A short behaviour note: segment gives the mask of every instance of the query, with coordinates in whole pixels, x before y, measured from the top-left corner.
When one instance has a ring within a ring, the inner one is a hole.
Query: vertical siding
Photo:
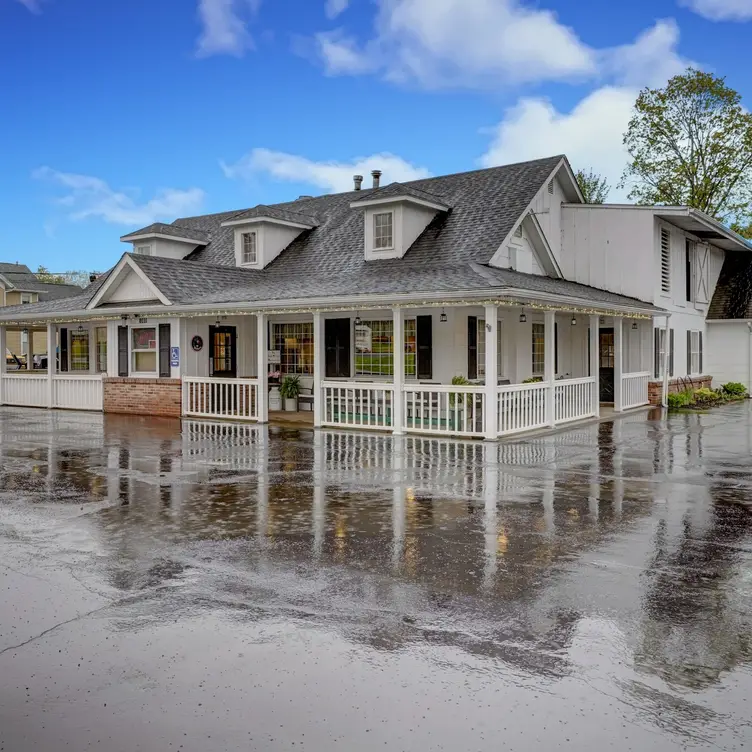
[[[708,327],[708,335],[705,350],[706,372],[712,375],[714,387],[730,381],[739,382],[750,388],[750,348],[752,344],[752,337],[745,322],[711,323]]]

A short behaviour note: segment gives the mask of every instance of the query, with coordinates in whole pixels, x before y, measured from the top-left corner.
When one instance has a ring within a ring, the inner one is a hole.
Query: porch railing
[[[622,374],[622,409],[628,409],[649,404],[648,385],[651,376],[650,372],[638,372],[632,373]]]
[[[530,383],[526,384],[512,385],[499,387],[498,394],[498,434],[502,436],[535,429],[546,426],[546,401],[548,397],[548,385],[544,383]]]
[[[103,380],[101,375],[81,375],[53,375],[53,407],[66,409],[103,411]]]
[[[594,379],[590,377],[563,380],[555,382],[554,392],[555,396],[554,422],[558,424],[586,418],[596,414],[596,407],[594,399]]]
[[[404,385],[403,390],[403,429],[425,433],[446,434],[469,436],[484,436],[484,411],[485,401],[484,386]]]
[[[183,389],[184,415],[194,417],[203,417],[227,419],[258,420],[258,381],[254,379],[223,379],[196,377],[183,377]]]
[[[3,373],[2,378],[2,401],[4,405],[35,407],[47,407],[49,403],[48,387],[46,374],[35,374]]]
[[[323,400],[322,423],[326,426],[342,426],[362,428],[387,429],[392,427],[394,388],[392,384],[366,384],[354,382],[323,382],[322,387]]]

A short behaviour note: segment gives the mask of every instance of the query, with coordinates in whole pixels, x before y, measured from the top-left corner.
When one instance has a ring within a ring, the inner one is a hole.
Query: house
[[[5,307],[60,299],[73,296],[81,293],[81,288],[75,285],[47,283],[40,280],[25,264],[0,262],[0,306]],[[12,357],[25,356],[29,350],[28,340],[22,331],[14,331],[7,337],[6,346]],[[32,349],[36,352],[45,352],[43,349],[45,341],[41,334],[37,333]]]
[[[745,241],[703,214],[683,208],[585,205],[566,157],[557,156],[506,166],[382,186],[378,170],[369,189],[355,175],[353,191],[149,225],[120,238],[131,247],[112,269],[75,297],[0,311],[0,341],[17,328],[44,330],[48,351],[60,350],[57,362],[46,375],[0,373],[0,403],[265,422],[269,419],[270,382],[278,373],[299,375],[313,425],[492,438],[595,418],[604,402],[619,412],[656,401],[683,378],[707,382],[702,353],[707,307],[726,253],[749,253]]]

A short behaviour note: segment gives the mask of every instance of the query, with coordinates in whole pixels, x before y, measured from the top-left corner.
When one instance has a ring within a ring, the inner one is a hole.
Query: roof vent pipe
[[[380,182],[380,178],[383,173],[379,170],[373,170],[371,173],[373,180],[373,188],[375,189],[379,188]]]
[[[360,191],[362,186],[363,179],[363,175],[355,175],[353,176],[354,184],[354,190],[356,191]]]

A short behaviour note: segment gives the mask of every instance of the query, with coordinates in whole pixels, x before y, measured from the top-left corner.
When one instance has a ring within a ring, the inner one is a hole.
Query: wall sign
[[[203,346],[203,340],[201,336],[196,335],[192,338],[191,342],[191,346],[194,352],[198,352],[202,350]]]
[[[179,367],[180,363],[180,348],[177,346],[171,346],[170,351],[170,366],[174,368]]]
[[[267,355],[267,360],[268,364],[273,365],[277,365],[281,364],[281,350],[268,350]]]

